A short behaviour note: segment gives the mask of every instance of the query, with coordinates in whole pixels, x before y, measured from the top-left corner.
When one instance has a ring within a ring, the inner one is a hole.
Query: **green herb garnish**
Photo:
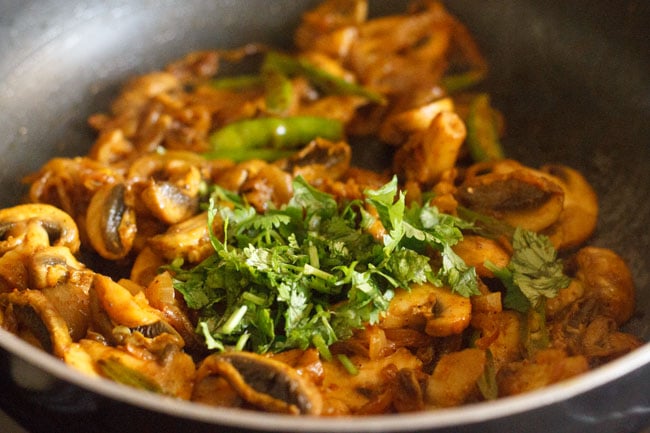
[[[569,286],[570,278],[564,274],[562,261],[557,258],[557,253],[547,236],[541,235],[531,231],[520,228],[516,228],[512,237],[513,254],[509,263],[505,268],[500,268],[489,262],[485,264],[503,283],[506,288],[506,294],[503,301],[504,307],[526,313],[529,309],[534,308],[545,298],[555,297],[560,289]]]
[[[442,214],[431,205],[406,207],[403,193],[398,190],[396,178],[378,190],[366,191],[366,202],[354,201],[340,204],[331,196],[314,188],[300,177],[293,181],[294,196],[286,206],[259,214],[239,196],[215,187],[210,199],[208,214],[209,226],[213,228],[218,216],[223,223],[223,240],[210,231],[215,253],[193,269],[184,269],[178,262],[167,267],[174,273],[175,288],[182,293],[188,306],[199,311],[198,332],[204,335],[208,348],[222,350],[229,346],[261,353],[296,348],[316,347],[324,357],[332,357],[327,347],[338,340],[351,336],[353,331],[367,323],[376,323],[387,308],[396,288],[408,288],[410,284],[428,281],[440,285],[448,285],[455,291],[466,296],[478,293],[476,274],[450,248],[463,237],[460,229],[468,227],[468,223],[449,215]],[[380,242],[365,230],[375,219],[363,209],[365,205],[374,206],[387,232]]]

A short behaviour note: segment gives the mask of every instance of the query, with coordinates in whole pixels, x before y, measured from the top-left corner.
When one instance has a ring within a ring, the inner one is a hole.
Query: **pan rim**
[[[102,378],[93,378],[75,370],[57,358],[31,345],[8,331],[0,329],[0,347],[29,364],[59,379],[101,396],[141,408],[175,417],[209,424],[265,431],[356,432],[360,431],[375,432],[401,432],[465,426],[527,412],[564,401],[619,379],[650,362],[650,342],[619,358],[578,376],[544,388],[519,395],[452,408],[443,408],[415,413],[345,417],[299,417],[246,410],[211,406],[159,395],[136,389]]]

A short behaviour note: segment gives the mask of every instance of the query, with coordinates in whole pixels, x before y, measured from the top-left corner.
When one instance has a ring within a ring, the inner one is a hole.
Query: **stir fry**
[[[596,228],[599,200],[582,173],[559,163],[532,168],[507,157],[501,144],[506,121],[479,86],[489,69],[470,32],[437,1],[414,1],[403,14],[369,18],[367,0],[327,0],[302,16],[291,51],[254,43],[242,47],[192,52],[162,70],[132,78],[106,112],[88,118],[98,135],[86,156],[53,158],[26,179],[30,190],[24,204],[0,210],[0,325],[90,377],[101,377],[152,392],[209,405],[322,416],[363,415],[430,410],[520,394],[578,375],[635,349],[642,341],[620,329],[635,314],[634,283],[626,263],[614,251],[586,244]],[[379,167],[355,163],[379,143]]]

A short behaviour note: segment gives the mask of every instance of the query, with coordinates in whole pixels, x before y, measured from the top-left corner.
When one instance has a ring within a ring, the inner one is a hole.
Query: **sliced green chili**
[[[251,88],[262,86],[265,82],[261,76],[254,74],[243,74],[245,75],[228,76],[226,77],[216,78],[209,81],[210,86],[217,89],[230,90],[247,90]]]
[[[269,52],[266,57],[263,68],[275,70],[289,76],[300,75],[304,76],[316,87],[322,92],[328,94],[354,95],[363,97],[375,103],[383,104],[387,102],[384,96],[365,87],[358,84],[347,81],[318,67],[304,59],[299,59],[276,52]]]
[[[288,156],[304,145],[318,137],[330,140],[341,140],[344,130],[342,122],[329,118],[310,116],[294,116],[296,117],[278,118],[272,117],[241,120],[225,126],[211,135],[209,139],[211,150],[204,155],[209,159],[228,158],[238,161],[254,158],[272,160]]]
[[[272,70],[267,70],[262,72],[265,88],[265,100],[266,110],[272,114],[281,116],[286,115],[291,107],[294,92],[291,80],[285,75],[279,72]]]
[[[498,128],[496,120],[495,113],[490,104],[489,96],[486,94],[479,94],[470,102],[469,113],[467,119],[467,142],[469,151],[472,158],[477,162],[504,159],[504,153],[499,138]]]
[[[108,358],[104,359],[100,359],[97,364],[101,372],[107,377],[116,382],[140,389],[158,393],[162,393],[162,390],[158,384],[140,372],[125,365],[116,358]]]
[[[477,84],[483,80],[485,76],[485,71],[481,70],[472,70],[462,73],[452,74],[445,76],[441,79],[441,86],[450,94],[465,90]]]

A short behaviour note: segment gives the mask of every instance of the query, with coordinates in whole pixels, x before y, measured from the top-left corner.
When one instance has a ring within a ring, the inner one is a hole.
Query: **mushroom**
[[[439,180],[447,170],[453,169],[466,135],[466,129],[463,122],[459,116],[453,112],[441,111],[433,119],[427,129],[413,135],[406,143],[398,149],[394,157],[393,165],[394,171],[407,181],[413,181],[423,184],[432,184]]]
[[[65,212],[53,206],[45,204],[24,204],[0,210],[0,255],[25,243],[31,243],[35,245],[54,246],[63,246],[69,248],[72,254],[77,252],[80,245],[78,229],[73,219]]]
[[[437,287],[429,283],[414,284],[407,290],[397,290],[387,310],[380,321],[380,326],[385,329],[391,329],[407,327],[416,327],[423,328],[427,334],[436,337],[444,337],[462,333],[464,329],[469,326],[471,317],[471,301],[467,298],[452,292],[447,288]]]
[[[564,190],[564,206],[558,220],[543,232],[549,237],[556,248],[561,249],[575,248],[580,245],[590,237],[596,228],[598,215],[598,201],[596,193],[586,179],[577,170],[561,165],[547,165],[540,168],[542,172],[547,173]]]
[[[86,229],[90,243],[97,253],[107,259],[116,260],[126,257],[131,250],[137,232],[135,212],[126,202],[127,187],[122,183],[108,184],[99,189],[93,196],[88,207],[86,217]]]
[[[229,352],[218,354],[213,354],[204,359],[197,372],[197,383],[211,375],[223,376],[228,382],[246,402],[267,411],[292,414],[302,414],[319,415],[322,409],[322,396],[314,384],[301,375],[294,369],[285,363],[260,355],[248,352]]]
[[[164,233],[151,237],[148,241],[148,245],[155,254],[170,261],[180,257],[185,261],[191,263],[197,263],[211,255],[214,251],[209,238],[207,218],[207,212],[203,212],[187,220],[172,226]]]
[[[29,341],[33,342],[48,352],[63,359],[66,349],[72,342],[66,322],[44,294],[37,290],[18,290],[0,295],[0,305],[5,313],[1,324],[3,328],[7,329]]]
[[[180,222],[187,219],[195,214],[198,209],[198,196],[190,196],[185,193],[184,188],[178,186],[173,183],[164,181],[159,183],[151,180],[142,192],[140,196],[147,207],[157,218],[168,224],[172,224]]]
[[[74,257],[68,248],[64,247],[49,247],[34,251],[27,259],[31,289],[42,289],[55,286],[60,283],[66,282],[73,271],[79,271],[85,269],[85,266]]]
[[[432,374],[426,382],[426,398],[428,403],[436,407],[448,407],[457,406],[477,398],[479,393],[477,382],[484,372],[486,363],[486,351],[475,348],[469,348],[460,351],[444,354],[436,365]]]
[[[394,114],[389,115],[381,126],[380,133],[380,137],[384,141],[391,144],[399,145],[406,141],[411,134],[417,133],[425,130],[430,126],[432,121],[442,111],[453,112],[455,108],[453,99],[448,97],[439,99],[424,105]]]
[[[351,149],[348,143],[342,141],[337,143],[322,139],[316,139],[311,142],[301,150],[287,159],[276,162],[282,169],[293,174],[294,177],[299,175],[305,178],[308,182],[312,183],[320,181],[324,179],[338,179],[347,171],[350,165],[351,157]]]
[[[149,154],[142,156],[133,162],[129,169],[127,178],[135,193],[141,200],[142,207],[137,209],[139,213],[146,211],[167,224],[174,224],[186,220],[196,213],[198,209],[199,194],[204,178],[209,177],[209,167],[207,163],[189,152],[170,151],[164,154]]]
[[[565,194],[561,186],[545,173],[524,166],[512,160],[502,160],[494,162],[479,163],[470,167],[463,182],[456,190],[455,197],[461,205],[478,212],[486,214],[504,221],[512,226],[519,226],[530,231],[540,231],[550,226],[558,220],[563,209],[564,198]]]
[[[175,338],[181,347],[184,341],[174,328],[165,321],[161,312],[150,306],[143,292],[133,294],[124,286],[115,282],[108,277],[99,274],[95,274],[89,293],[91,322],[96,329],[113,343],[117,344],[130,333],[137,332],[147,338],[152,338],[165,333],[169,334]]]

